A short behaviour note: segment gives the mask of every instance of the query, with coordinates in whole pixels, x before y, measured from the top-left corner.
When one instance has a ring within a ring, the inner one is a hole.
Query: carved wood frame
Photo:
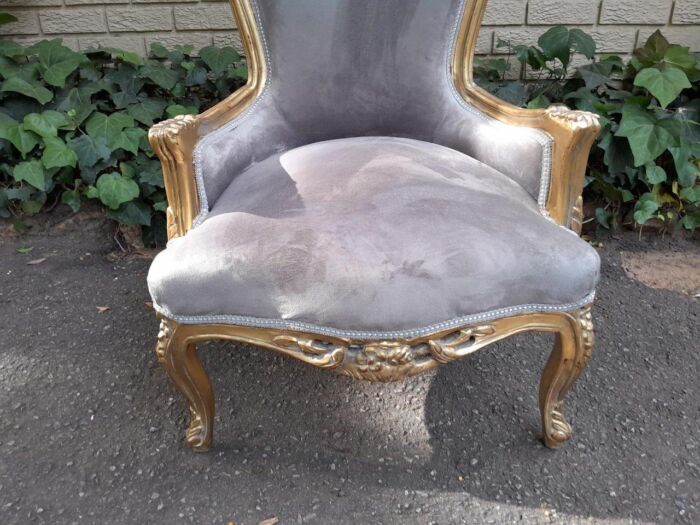
[[[434,368],[439,365],[469,355],[494,342],[524,331],[555,332],[555,346],[542,374],[539,398],[545,445],[557,448],[571,437],[571,429],[563,416],[563,399],[585,366],[594,344],[591,304],[575,311],[524,314],[451,329],[416,338],[384,341],[347,339],[297,331],[218,324],[184,324],[162,317],[156,352],[160,362],[189,403],[191,421],[186,433],[186,443],[196,451],[206,451],[212,443],[214,404],[210,382],[197,356],[196,344],[205,340],[220,339],[244,342],[262,346],[312,365],[359,379],[375,381],[394,381]],[[520,109],[496,98],[475,85],[472,75],[473,52],[487,0],[468,0],[458,33],[452,67],[452,77],[457,90],[466,101],[485,114],[508,124],[536,128],[549,135],[553,142],[551,178],[546,210],[555,222],[581,233],[581,193],[588,154],[599,129],[597,115],[556,106],[543,110]],[[182,116],[153,125],[148,138],[162,163],[168,203],[167,216],[168,238],[183,236],[191,227],[200,209],[193,160],[194,149],[199,139],[235,118],[253,104],[264,88],[267,74],[262,44],[249,0],[230,0],[246,54],[249,76],[247,84],[208,111],[196,116]]]

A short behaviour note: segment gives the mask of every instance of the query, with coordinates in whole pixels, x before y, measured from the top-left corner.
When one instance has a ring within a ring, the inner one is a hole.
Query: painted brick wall
[[[151,41],[169,45],[189,43],[198,48],[211,44],[240,46],[228,1],[172,0],[0,0],[0,10],[15,15],[19,22],[0,27],[0,36],[30,43],[43,38],[62,37],[66,44],[76,49],[82,49],[99,44],[127,49],[144,53]],[[629,53],[659,27],[671,41],[688,46],[694,51],[700,51],[700,0],[490,0],[476,51],[481,54],[500,53],[494,46],[498,38],[508,39],[515,43],[531,44],[550,26],[561,24],[581,28],[594,35],[600,52]]]

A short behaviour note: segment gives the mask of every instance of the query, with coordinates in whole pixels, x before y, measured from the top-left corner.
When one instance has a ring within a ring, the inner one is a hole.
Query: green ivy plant
[[[541,36],[537,46],[513,46],[510,42],[500,41],[496,44],[523,65],[519,81],[506,81],[511,65],[509,57],[482,60],[475,69],[477,80],[484,88],[516,105],[533,108],[546,107],[553,103],[565,103],[572,107],[596,113],[600,116],[602,131],[591,153],[587,178],[587,196],[603,204],[594,211],[600,227],[609,228],[627,219],[641,225],[653,222],[663,228],[672,227],[693,230],[700,225],[700,71],[697,59],[686,47],[671,44],[657,30],[627,63],[620,56],[607,54],[595,57],[595,42],[581,30],[554,27]],[[571,59],[577,52],[591,61],[570,71]]]
[[[109,48],[101,48],[78,53],[62,45],[61,40],[46,40],[28,47],[4,39],[0,44],[0,210],[0,217],[18,217],[24,214],[33,214],[59,201],[77,211],[86,199],[97,199],[107,210],[108,215],[123,224],[143,226],[146,242],[162,242],[164,234],[164,212],[166,205],[161,168],[147,140],[147,129],[157,121],[183,114],[197,113],[209,107],[245,82],[248,73],[240,55],[231,47],[205,47],[194,57],[192,46],[177,46],[170,51],[160,44],[151,44],[149,56],[144,58],[135,53]]]
[[[166,203],[160,166],[146,139],[148,127],[161,119],[204,110],[244,83],[248,74],[241,56],[232,48],[207,46],[194,55],[192,46],[177,46],[171,50],[154,43],[147,57],[119,49],[103,48],[78,53],[62,45],[61,40],[47,40],[28,47],[3,39],[0,43],[0,217],[11,218],[34,213],[60,202],[77,211],[85,200],[97,200],[106,208],[108,215],[123,224],[143,226],[146,243],[163,242]],[[523,46],[500,40],[496,43],[508,56],[481,60],[474,69],[478,83],[498,96],[522,107],[541,108],[557,102],[599,114],[603,129],[589,159],[586,195],[601,204],[594,213],[600,226],[607,229],[627,220],[646,225],[650,222],[693,230],[700,225],[700,186],[697,175],[700,164],[700,73],[697,60],[684,46],[672,45],[657,31],[627,62],[617,55],[597,55],[594,39],[581,30],[555,26],[540,36],[537,46]],[[518,80],[510,80],[511,57],[523,65]],[[572,60],[577,53],[589,60],[584,66],[572,67]]]

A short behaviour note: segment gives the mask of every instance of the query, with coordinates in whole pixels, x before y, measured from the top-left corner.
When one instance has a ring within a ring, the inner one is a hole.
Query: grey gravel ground
[[[157,364],[153,350],[158,323],[146,305],[147,259],[110,260],[111,238],[101,229],[82,225],[78,231],[53,231],[0,242],[0,523],[160,523],[255,524],[274,515],[283,523],[353,524],[398,523],[700,523],[700,391],[698,384],[700,329],[698,299],[645,286],[626,277],[620,267],[620,252],[662,247],[679,251],[698,250],[698,243],[656,240],[639,243],[631,233],[604,244],[602,281],[595,310],[598,340],[589,368],[569,396],[567,410],[577,435],[563,450],[549,451],[541,445],[536,397],[539,374],[552,344],[548,336],[524,335],[508,340],[472,357],[403,383],[384,385],[359,382],[326,373],[246,345],[204,344],[201,353],[215,387],[217,410],[215,445],[210,454],[194,455],[182,445],[186,407]],[[17,253],[20,247],[33,247],[31,253]],[[26,262],[46,257],[45,261],[31,266]],[[101,314],[97,306],[111,307]]]

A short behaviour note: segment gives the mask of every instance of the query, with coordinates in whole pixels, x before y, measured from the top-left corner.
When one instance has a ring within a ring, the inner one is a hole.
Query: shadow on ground
[[[101,230],[44,234],[2,241],[0,248],[0,441],[0,521],[4,523],[255,523],[275,515],[284,523],[560,523],[697,522],[700,518],[700,392],[697,387],[700,332],[698,300],[668,291],[650,289],[624,276],[618,252],[649,248],[627,236],[603,248],[604,274],[595,310],[598,340],[589,368],[569,396],[567,408],[576,436],[563,450],[551,451],[541,446],[536,396],[538,377],[553,341],[545,335],[522,335],[498,344],[472,358],[402,383],[383,385],[362,383],[318,371],[248,345],[202,344],[202,358],[213,379],[217,405],[215,447],[209,454],[196,455],[183,448],[184,404],[158,366],[152,351],[158,324],[149,310],[145,278],[149,261],[136,259],[111,262],[105,255],[113,248]],[[697,244],[663,241],[676,250],[698,250]],[[31,253],[17,253],[20,247],[32,247]]]

